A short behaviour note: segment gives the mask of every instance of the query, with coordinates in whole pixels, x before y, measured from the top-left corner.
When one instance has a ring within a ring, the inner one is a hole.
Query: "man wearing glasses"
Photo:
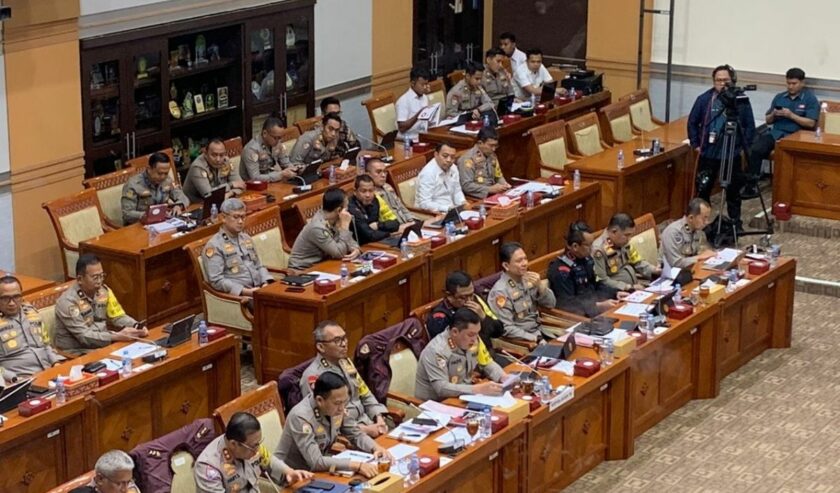
[[[261,263],[251,237],[244,231],[246,215],[246,206],[239,198],[228,198],[221,205],[222,226],[206,244],[203,251],[202,259],[207,277],[214,289],[237,296],[249,298],[251,304],[255,290],[274,281],[269,272]]]
[[[370,478],[378,474],[376,461],[370,462],[362,458],[357,460],[336,458],[327,455],[339,434],[347,438],[353,448],[371,454],[376,458],[387,457],[393,460],[389,452],[361,430],[353,417],[346,412],[350,400],[349,383],[343,377],[330,370],[321,374],[313,384],[312,393],[292,408],[288,415],[275,456],[293,468],[322,472],[351,471]]]
[[[280,140],[284,130],[281,119],[274,117],[268,117],[263,124],[261,134],[255,136],[243,148],[241,158],[241,174],[244,180],[257,180],[269,182],[275,182],[290,178],[296,175],[296,168],[292,166],[288,155]]]
[[[131,317],[127,315],[111,290],[104,282],[106,276],[100,260],[92,254],[82,254],[76,264],[76,280],[57,300],[55,310],[56,323],[55,336],[55,347],[75,355],[85,354],[93,349],[104,347],[116,341],[127,341],[148,336],[148,329]]]
[[[276,457],[262,444],[263,439],[259,420],[251,414],[244,412],[237,412],[230,419],[223,435],[211,441],[197,459],[194,469],[194,477],[198,493],[240,492],[245,493],[257,493],[261,490],[258,485],[259,479],[265,473],[274,484],[291,484],[313,477],[309,471],[294,470]]]
[[[31,304],[23,302],[21,285],[18,279],[12,276],[2,276],[0,280],[0,375],[7,381],[28,377],[53,365],[61,359],[49,344],[49,339],[38,311]]]
[[[95,476],[87,485],[73,489],[69,493],[140,493],[133,480],[134,461],[126,452],[119,450],[110,450],[98,458],[94,466]]]
[[[303,373],[299,383],[301,388],[301,394],[305,399],[311,394],[312,388],[319,377],[326,372],[331,372],[341,376],[348,382],[349,398],[346,414],[358,423],[359,429],[370,437],[375,438],[389,431],[383,415],[387,413],[387,408],[379,403],[348,357],[348,339],[345,331],[336,321],[326,320],[319,323],[313,331],[316,349],[318,353]]]

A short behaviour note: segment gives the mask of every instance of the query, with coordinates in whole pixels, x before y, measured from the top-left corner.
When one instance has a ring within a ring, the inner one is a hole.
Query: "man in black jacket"
[[[379,241],[389,237],[393,234],[401,235],[404,229],[413,223],[402,225],[396,220],[380,220],[380,209],[379,202],[375,194],[374,180],[368,175],[358,175],[355,180],[355,190],[348,203],[348,211],[352,214],[355,225],[351,225],[351,230],[359,245]]]

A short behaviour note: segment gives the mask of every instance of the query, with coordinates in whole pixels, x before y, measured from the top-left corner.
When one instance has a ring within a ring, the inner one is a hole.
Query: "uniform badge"
[[[496,304],[499,308],[503,308],[505,306],[506,302],[506,298],[505,296],[500,294],[496,296],[496,301],[495,299]]]
[[[370,350],[368,344],[366,343],[360,347],[359,352],[364,355],[369,354]]]
[[[316,434],[324,434],[326,430],[325,429],[322,425],[319,425],[316,429]]]
[[[432,317],[436,319],[441,319],[446,318],[446,314],[442,312],[437,312],[433,313]]]
[[[599,258],[599,259],[603,257],[603,253],[599,250],[596,250],[593,255],[595,258]]]
[[[15,339],[11,339],[6,344],[8,349],[16,349],[18,345],[17,340]]]
[[[236,474],[236,468],[232,463],[226,462],[226,463],[222,465],[224,472],[225,476],[232,476]]]
[[[680,234],[674,236],[674,240],[675,244],[680,245],[681,243],[682,245],[683,239],[682,235],[678,235]]]
[[[71,317],[77,317],[80,315],[80,311],[78,307],[76,306],[71,306],[69,310],[70,312]]]
[[[468,168],[472,168],[473,166],[473,161],[470,159],[469,159],[465,161],[465,167]]]
[[[558,267],[558,270],[559,272],[568,273],[570,272],[570,268],[568,266],[562,265]]]
[[[436,358],[436,362],[439,368],[444,369],[446,368],[447,364],[447,359],[441,355],[437,355]]]
[[[307,423],[303,423],[301,429],[301,433],[304,434],[309,434],[313,431],[312,430],[311,426]]]
[[[453,384],[457,384],[459,380],[459,377],[456,375],[454,375],[450,377],[450,382]]]
[[[207,247],[205,250],[205,255],[207,258],[211,258],[215,253],[215,249],[212,247]]]
[[[208,178],[208,173],[206,171],[202,170],[201,172],[201,176],[204,178]]]
[[[314,389],[314,384],[316,383],[318,376],[316,375],[310,375],[307,381],[310,388],[310,389]]]
[[[221,479],[221,475],[219,471],[209,465],[205,465],[205,475],[207,479],[213,481],[217,481]]]
[[[225,253],[228,254],[232,254],[235,252],[235,248],[233,244],[229,243],[225,243],[224,247],[223,248]]]
[[[476,182],[480,184],[483,184],[485,180],[484,177],[480,176],[479,175],[476,179]]]
[[[237,265],[235,265],[231,267],[231,273],[236,274],[239,272],[239,266]]]
[[[126,192],[126,196],[129,198],[134,198],[136,194],[135,193],[132,189],[128,189]]]
[[[253,161],[256,161],[264,159],[268,155],[264,153],[259,153],[256,151],[251,151],[253,152],[249,155],[249,159]]]

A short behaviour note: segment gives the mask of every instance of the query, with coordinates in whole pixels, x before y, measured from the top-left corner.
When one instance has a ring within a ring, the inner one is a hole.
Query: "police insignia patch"
[[[446,368],[447,362],[446,358],[442,356],[438,355],[436,358],[436,362],[439,368],[444,369]]]
[[[76,317],[80,315],[80,310],[79,308],[75,306],[71,306],[69,310],[72,317]]]
[[[495,300],[496,304],[499,308],[503,308],[505,306],[506,302],[506,297],[503,295],[497,295]]]
[[[301,428],[301,433],[305,434],[309,434],[313,431],[312,430],[311,426],[307,423],[303,423],[302,427]]]
[[[678,235],[674,236],[674,242],[678,245],[682,244],[683,240],[683,239],[682,235]]]
[[[221,479],[221,475],[219,471],[211,466],[207,465],[205,469],[205,475],[208,479],[212,481],[219,480]]]
[[[205,250],[205,255],[207,258],[211,258],[215,253],[215,249],[212,247],[207,247]]]

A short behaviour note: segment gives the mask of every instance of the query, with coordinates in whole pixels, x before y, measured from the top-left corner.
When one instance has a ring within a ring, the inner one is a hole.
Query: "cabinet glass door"
[[[275,57],[276,43],[275,28],[263,26],[250,31],[249,38],[250,76],[246,90],[251,101],[255,104],[277,101],[275,79],[278,75],[275,69],[276,62]]]
[[[289,98],[305,93],[309,91],[311,67],[310,52],[310,41],[311,31],[310,20],[304,16],[295,16],[292,21],[286,23],[284,35],[285,39],[285,61],[286,71],[284,85]]]
[[[103,146],[118,143],[122,140],[122,132],[120,118],[121,93],[120,88],[120,62],[117,58],[113,60],[97,61],[89,64],[89,84],[90,118],[88,131],[94,146]]]
[[[132,80],[133,88],[132,111],[133,115],[133,128],[137,138],[162,130],[162,109],[163,105],[161,94],[161,52],[157,50],[140,50],[131,57],[133,74]]]

